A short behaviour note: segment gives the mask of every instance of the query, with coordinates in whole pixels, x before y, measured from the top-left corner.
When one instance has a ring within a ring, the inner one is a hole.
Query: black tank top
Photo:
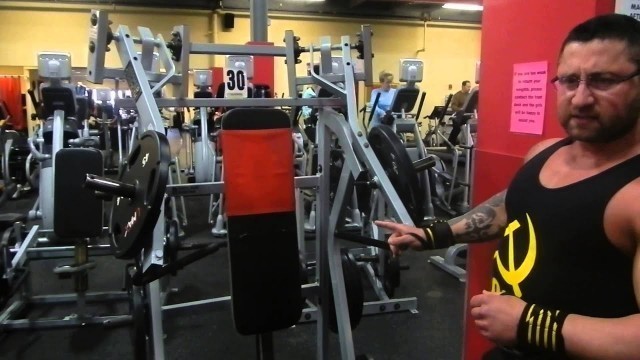
[[[540,172],[547,159],[561,147],[570,144],[570,140],[564,139],[542,151],[525,164],[514,177],[507,191],[506,208],[509,224],[494,256],[492,290],[520,297],[526,302],[571,313],[594,317],[609,318],[621,317],[640,312],[634,294],[632,279],[632,267],[633,259],[613,246],[605,234],[603,222],[605,209],[610,199],[624,186],[640,176],[640,155],[633,157],[598,174],[569,185],[553,189],[545,188],[539,181]]]

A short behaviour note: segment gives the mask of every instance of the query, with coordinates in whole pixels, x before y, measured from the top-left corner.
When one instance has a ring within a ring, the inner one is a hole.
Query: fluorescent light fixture
[[[448,9],[456,10],[475,11],[481,11],[483,10],[483,6],[474,4],[452,3],[447,3],[443,5],[443,8]]]

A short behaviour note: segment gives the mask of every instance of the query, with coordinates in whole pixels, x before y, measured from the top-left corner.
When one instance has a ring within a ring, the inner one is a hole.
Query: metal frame
[[[106,292],[87,292],[87,271],[95,265],[87,261],[89,256],[112,255],[111,247],[107,245],[90,245],[80,240],[76,246],[50,246],[51,240],[46,237],[54,231],[54,187],[56,154],[66,146],[63,135],[66,121],[76,117],[76,114],[65,114],[65,110],[55,110],[49,118],[40,120],[51,122],[51,144],[45,144],[43,135],[44,125],[28,140],[32,157],[41,163],[41,171],[38,200],[29,214],[28,220],[42,219],[41,224],[32,226],[23,238],[23,228],[27,228],[21,223],[14,223],[12,233],[5,233],[6,247],[2,247],[3,267],[0,273],[15,292],[15,296],[7,301],[7,305],[0,313],[0,331],[26,330],[77,327],[87,325],[115,325],[131,322],[130,314],[107,316],[93,316],[86,313],[85,302],[127,301],[129,297],[127,293],[122,291]],[[35,259],[71,258],[78,262],[71,266],[59,266],[52,272],[71,274],[75,281],[75,293],[60,295],[46,295],[32,296],[30,262]],[[75,314],[60,318],[18,318],[29,305],[67,303],[76,302]],[[53,77],[40,68],[39,75],[47,77],[48,82],[41,85],[40,90],[49,87],[73,87],[62,77]],[[80,138],[84,135],[88,136],[88,127],[83,134],[79,133]],[[69,141],[72,146],[81,143]],[[65,61],[70,62],[68,54]]]
[[[180,62],[173,67],[165,62],[172,57],[161,35],[152,41],[166,69],[178,69],[164,74],[150,73],[142,64],[146,54],[138,55],[136,44],[149,44],[148,31],[140,27],[141,38],[134,38],[128,27],[120,25],[113,36],[124,70],[104,69],[104,52],[107,44],[94,44],[94,52],[90,53],[88,71],[92,82],[100,83],[104,77],[125,77],[130,85],[134,99],[119,100],[116,106],[137,108],[139,133],[151,129],[160,131],[163,127],[158,107],[269,107],[288,106],[294,108],[304,106],[320,107],[318,135],[319,141],[318,162],[323,170],[329,168],[330,139],[335,136],[345,151],[345,163],[333,206],[330,210],[328,196],[329,180],[328,171],[322,171],[316,176],[296,178],[296,187],[312,186],[317,188],[318,194],[316,233],[316,248],[318,256],[316,263],[316,282],[306,288],[318,288],[320,298],[326,298],[332,290],[337,311],[338,328],[342,358],[353,360],[355,356],[340,258],[340,242],[332,235],[343,222],[342,211],[352,200],[354,179],[365,172],[371,173],[379,191],[398,221],[408,224],[414,224],[357,123],[356,88],[358,81],[372,82],[371,30],[369,26],[362,26],[358,45],[352,45],[349,36],[341,37],[340,45],[332,45],[330,37],[322,37],[320,47],[298,48],[310,54],[312,63],[314,51],[320,50],[321,62],[331,62],[331,51],[341,51],[344,69],[340,75],[310,73],[310,77],[298,78],[295,73],[297,39],[290,30],[285,33],[285,46],[227,45],[190,43],[188,29],[183,26],[175,27],[172,36],[181,40]],[[268,55],[286,58],[289,77],[289,98],[271,99],[186,99],[189,54],[224,55]],[[150,339],[153,345],[152,359],[164,359],[162,313],[176,312],[183,307],[201,305],[216,305],[229,300],[222,298],[162,307],[158,280],[148,286],[152,324]],[[163,264],[164,217],[161,215],[154,232],[152,246],[142,255],[143,271]],[[328,359],[328,313],[319,307],[305,311],[303,318],[317,317],[318,340],[317,359]],[[222,182],[172,185],[167,188],[168,196],[187,196],[204,195],[225,190]],[[365,304],[366,313],[379,313],[384,309],[416,311],[417,298],[387,299]],[[298,99],[296,92],[297,86],[310,83],[319,85],[333,93],[335,98]],[[91,27],[90,41],[107,40],[105,34],[109,32],[107,14],[101,11],[92,11],[92,17],[96,18]],[[152,94],[162,84],[172,84],[180,89],[176,98],[155,99]],[[355,74],[351,51],[358,46],[362,49],[365,73]],[[337,114],[331,107],[346,107],[346,116]],[[343,82],[344,88],[337,86],[336,82]],[[327,265],[330,272],[323,271]]]
[[[9,263],[5,262],[4,275],[15,286],[20,286],[15,299],[11,300],[6,308],[0,312],[0,332],[5,331],[52,329],[80,327],[90,325],[113,326],[128,325],[132,320],[131,315],[127,314],[104,316],[94,316],[85,313],[84,307],[85,303],[128,301],[129,297],[128,293],[123,291],[91,292],[32,296],[30,272],[27,266],[30,261],[57,258],[74,258],[74,246],[37,247],[41,242],[38,237],[41,232],[39,225],[34,225],[22,241],[17,248],[8,248],[2,256],[12,258]],[[64,317],[48,318],[18,318],[30,305],[59,304],[78,303],[77,312]],[[110,256],[114,254],[109,245],[89,245],[88,250],[91,256]],[[20,224],[16,224],[17,228],[21,228]]]
[[[460,146],[465,154],[465,160],[464,177],[467,183],[461,185],[463,190],[463,206],[462,211],[467,211],[470,206],[471,193],[473,189],[472,178],[472,174],[474,170],[475,143],[471,133],[470,121],[477,121],[477,111],[474,111],[474,116],[466,124],[462,125],[462,132],[464,139],[464,144]],[[456,260],[461,252],[468,250],[468,244],[457,244],[448,248],[443,256],[431,256],[428,261],[435,266],[445,271],[455,277],[461,282],[466,282],[467,277],[467,273],[465,269],[456,264]],[[457,155],[454,159],[457,169]],[[450,207],[451,198],[450,194],[448,200]],[[449,193],[453,193],[453,186]],[[456,154],[458,149],[454,149]],[[454,171],[453,176],[457,173]]]
[[[441,269],[455,277],[461,282],[466,282],[467,274],[465,269],[461,267],[456,264],[456,260],[461,252],[468,250],[468,244],[457,244],[447,248],[444,256],[431,256],[428,261],[435,266]]]

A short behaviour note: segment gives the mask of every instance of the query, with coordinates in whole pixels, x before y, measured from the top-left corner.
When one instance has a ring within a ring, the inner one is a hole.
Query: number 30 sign
[[[246,73],[244,69],[231,67],[226,69],[225,86],[225,98],[247,98],[248,96]]]

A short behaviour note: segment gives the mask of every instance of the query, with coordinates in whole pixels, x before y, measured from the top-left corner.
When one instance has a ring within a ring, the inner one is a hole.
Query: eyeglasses
[[[585,84],[589,89],[599,91],[607,91],[619,84],[640,75],[640,69],[627,76],[617,76],[608,74],[598,73],[587,75],[586,79],[581,79],[578,75],[561,76],[557,76],[552,79],[551,82],[557,90],[568,91],[575,91],[579,86],[581,82],[585,82]]]

